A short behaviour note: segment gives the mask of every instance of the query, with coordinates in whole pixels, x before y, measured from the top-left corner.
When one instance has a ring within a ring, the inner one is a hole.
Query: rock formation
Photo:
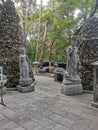
[[[19,68],[19,57],[20,51],[19,53],[19,48],[23,46],[23,41],[22,30],[19,24],[20,20],[16,11],[14,4],[11,0],[7,0],[5,3],[0,15],[0,63],[2,63],[3,67],[3,71],[5,75],[6,75],[8,80],[7,85],[7,87],[16,87],[17,84],[19,84],[19,77],[20,79],[19,73],[20,75]],[[32,75],[33,77],[33,74]]]
[[[80,37],[78,49],[79,51],[80,64],[79,69],[79,73],[80,77],[82,80],[83,89],[86,90],[93,90],[93,71],[91,63],[97,60],[98,60],[98,18],[94,17],[89,19],[88,19],[86,23],[85,22],[80,32]]]

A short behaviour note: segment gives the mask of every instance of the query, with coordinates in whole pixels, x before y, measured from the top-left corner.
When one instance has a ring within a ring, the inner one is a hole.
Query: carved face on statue
[[[78,37],[76,36],[72,36],[71,39],[71,43],[72,47],[78,46],[77,45],[78,41]]]
[[[78,37],[76,36],[72,36],[71,38],[71,42],[72,44],[70,45],[74,46],[77,45],[78,41]]]
[[[23,46],[20,51],[20,54],[25,54],[25,48]]]

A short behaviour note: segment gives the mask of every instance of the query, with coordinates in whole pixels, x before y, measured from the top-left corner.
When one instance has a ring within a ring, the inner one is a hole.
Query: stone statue
[[[34,91],[34,87],[36,83],[36,81],[33,81],[31,76],[30,78],[29,75],[29,66],[30,68],[28,61],[29,61],[25,51],[25,49],[23,46],[20,51],[19,61],[20,73],[19,85],[17,85],[17,90],[20,92],[24,93]]]
[[[66,73],[68,77],[72,79],[76,79],[77,77],[77,71],[79,60],[79,58],[77,52],[78,51],[76,46],[77,44],[77,37],[72,37],[71,40],[71,44],[67,49],[67,60]]]
[[[61,93],[65,95],[70,95],[81,94],[82,92],[82,87],[81,80],[78,74],[78,67],[79,61],[79,57],[77,52],[78,52],[77,46],[76,46],[78,42],[78,38],[77,36],[73,36],[71,39],[71,44],[67,49],[67,63],[66,70],[64,74],[64,77],[61,90]]]
[[[19,59],[20,69],[20,79],[23,79],[21,78],[26,79],[27,78],[28,80],[29,76],[29,64],[28,66],[27,56],[25,52],[25,48],[23,47],[22,46],[20,53]]]

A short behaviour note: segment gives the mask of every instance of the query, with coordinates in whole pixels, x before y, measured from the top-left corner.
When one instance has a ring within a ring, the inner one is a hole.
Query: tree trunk
[[[49,57],[49,61],[51,61],[52,57],[52,54],[54,42],[56,40],[53,40],[50,47],[50,51],[49,55],[50,53]]]
[[[28,0],[27,12],[26,17],[26,21],[25,34],[27,40],[28,33],[29,21],[30,9],[31,3],[32,5],[32,0]]]
[[[41,37],[40,39],[41,35],[40,37],[41,25],[41,21],[42,9],[42,0],[41,1],[41,3],[39,9],[39,16],[38,29],[38,36],[36,46],[35,59],[35,61],[39,61],[39,57],[38,59],[39,56],[38,54],[39,52],[39,45],[40,41]]]
[[[24,46],[26,46],[26,37],[25,26],[26,28],[25,21],[25,1],[23,0],[21,0],[21,4],[22,12],[22,28],[23,40]]]
[[[46,21],[44,33],[42,42],[41,45],[42,43],[41,50],[39,61],[41,61],[43,59],[45,48],[45,43],[47,35],[48,27],[48,19],[47,17]]]

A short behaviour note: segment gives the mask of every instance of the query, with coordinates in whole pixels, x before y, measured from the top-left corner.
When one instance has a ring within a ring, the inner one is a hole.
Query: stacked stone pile
[[[91,63],[97,60],[98,60],[98,18],[94,17],[92,18],[91,18],[85,23],[84,24],[80,32],[79,46],[78,47],[80,60],[79,73],[82,80],[83,88],[84,89],[89,90],[93,90],[93,69]]]
[[[4,6],[0,15],[0,61],[3,65],[4,69],[3,70],[4,74],[6,75],[8,80],[7,87],[16,87],[17,84],[19,84],[20,73],[19,66],[19,57],[20,51],[19,53],[19,48],[23,46],[23,40],[22,33],[19,23],[20,21],[15,8],[14,5],[14,4],[11,0],[7,0],[4,5]]]

